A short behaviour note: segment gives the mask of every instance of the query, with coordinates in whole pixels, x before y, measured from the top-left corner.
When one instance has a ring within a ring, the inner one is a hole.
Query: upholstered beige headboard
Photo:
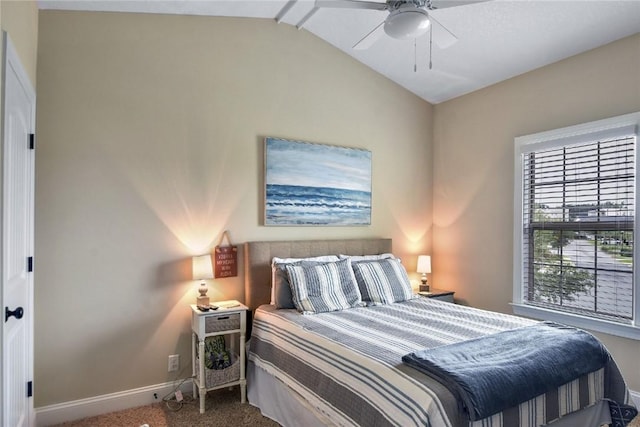
[[[373,238],[371,239],[316,240],[247,242],[244,246],[245,284],[245,303],[252,311],[262,304],[270,304],[271,288],[271,261],[273,257],[288,258],[292,257],[297,258],[334,254],[357,255],[368,255],[392,252],[392,240],[385,238]]]

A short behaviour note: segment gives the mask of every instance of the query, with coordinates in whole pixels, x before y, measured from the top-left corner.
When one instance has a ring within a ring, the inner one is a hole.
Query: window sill
[[[593,331],[605,333],[612,335],[636,340],[640,340],[640,327],[636,326],[621,324],[574,314],[558,312],[553,310],[521,304],[511,303],[514,314],[531,318],[551,321]]]

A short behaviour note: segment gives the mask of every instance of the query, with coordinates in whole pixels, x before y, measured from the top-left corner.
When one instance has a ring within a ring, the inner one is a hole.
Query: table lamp
[[[210,301],[208,296],[206,295],[208,290],[205,280],[213,278],[213,272],[211,254],[207,254],[200,256],[194,256],[192,261],[193,279],[202,281],[198,291],[200,295],[197,298],[197,304],[198,308],[209,310],[210,305]]]
[[[430,256],[426,255],[419,255],[417,265],[417,272],[422,274],[421,280],[420,291],[429,291],[429,287],[426,274],[431,272],[431,261]]]

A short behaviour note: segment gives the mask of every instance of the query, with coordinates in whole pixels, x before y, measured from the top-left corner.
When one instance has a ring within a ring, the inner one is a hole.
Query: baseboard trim
[[[640,408],[640,392],[630,390],[630,395],[633,402],[637,408]]]
[[[180,381],[175,381],[119,392],[47,406],[35,408],[36,420],[36,426],[41,427],[54,425],[83,418],[145,405],[160,401],[175,390]],[[183,392],[192,392],[192,382],[190,378],[178,386]]]

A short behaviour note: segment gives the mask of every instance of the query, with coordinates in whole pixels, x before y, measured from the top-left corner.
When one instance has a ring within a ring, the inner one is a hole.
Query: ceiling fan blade
[[[431,0],[431,4],[433,9],[442,9],[452,7],[462,6],[490,1],[491,0]]]
[[[441,49],[445,49],[451,46],[456,43],[458,39],[454,34],[438,21],[434,18],[432,14],[429,14],[429,19],[431,20],[433,32],[433,42]]]
[[[342,0],[315,0],[315,6],[321,8],[321,7],[330,8],[344,8],[359,9],[380,10],[382,11],[387,10],[388,7],[386,3],[382,3],[370,1]]]
[[[319,10],[318,8],[314,6],[300,21],[296,24],[296,28],[300,30],[307,21]]]
[[[353,47],[353,49],[358,50],[363,50],[367,49],[375,43],[384,33],[384,21],[377,26],[357,42]]]

